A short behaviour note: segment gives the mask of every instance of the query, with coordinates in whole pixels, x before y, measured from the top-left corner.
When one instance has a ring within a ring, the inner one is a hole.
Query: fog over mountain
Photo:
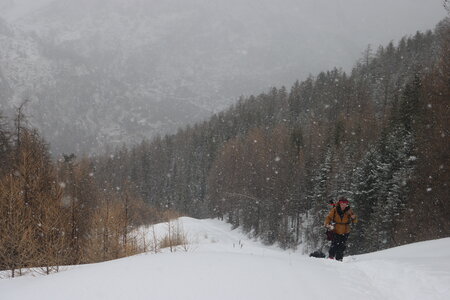
[[[303,79],[312,74],[335,67],[349,70],[369,43],[378,46],[419,30],[432,29],[446,14],[441,1],[405,0],[338,0],[334,1],[316,0],[41,0],[0,0],[0,110],[8,114],[26,98],[31,100],[27,108],[31,123],[41,129],[55,152],[87,152],[98,151],[106,145],[134,143],[157,134],[172,132],[180,126],[203,119],[235,102],[239,96],[266,91],[272,85],[290,85],[297,79]]]

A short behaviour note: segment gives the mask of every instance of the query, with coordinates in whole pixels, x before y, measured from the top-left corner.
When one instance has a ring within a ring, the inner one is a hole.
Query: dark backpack
[[[320,250],[312,252],[309,256],[311,257],[320,258],[324,258],[327,256],[321,251]]]

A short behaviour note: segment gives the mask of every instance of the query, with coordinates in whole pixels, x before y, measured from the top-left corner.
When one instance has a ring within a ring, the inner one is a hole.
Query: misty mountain
[[[296,80],[335,66],[349,69],[368,43],[382,43],[419,29],[431,28],[445,13],[438,3],[432,4],[414,0],[391,1],[334,1],[254,0],[248,1],[226,0],[80,0],[76,1],[64,0],[0,0],[0,15],[5,21],[0,22],[0,88],[1,110],[10,111],[25,98],[31,99],[28,109],[31,122],[41,130],[56,152],[78,152],[99,150],[106,145],[137,142],[144,138],[175,131],[178,127],[204,118],[234,102],[240,95],[260,92],[273,85],[289,85]]]

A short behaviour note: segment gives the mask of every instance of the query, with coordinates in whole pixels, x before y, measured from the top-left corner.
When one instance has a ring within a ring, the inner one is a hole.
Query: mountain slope
[[[20,0],[0,0],[0,15],[16,28],[10,39],[21,41],[25,35],[30,46],[17,45],[12,52],[0,43],[0,53],[11,52],[9,61],[0,63],[1,74],[11,87],[10,92],[0,91],[2,110],[13,107],[24,98],[32,99],[29,110],[33,123],[42,130],[55,152],[78,152],[100,150],[106,145],[138,142],[157,133],[173,132],[180,126],[200,120],[229,105],[240,95],[260,92],[271,85],[289,85],[297,79],[335,66],[349,68],[368,43],[380,44],[398,38],[407,33],[432,27],[445,13],[438,3],[432,4],[414,0],[390,1],[341,1],[331,4],[326,1],[278,1],[172,0],[168,1],[146,0],[93,0],[89,1],[49,0],[34,1]],[[27,55],[29,47],[39,49],[32,58]],[[32,78],[26,68],[42,70]],[[4,64],[17,65],[16,69],[6,68]],[[51,66],[51,70],[40,68],[42,64]],[[12,60],[23,55],[24,60]]]
[[[237,230],[231,230],[229,225],[216,220],[199,220],[183,217],[180,222],[194,243],[187,252],[180,251],[175,253],[146,254],[104,263],[78,266],[50,276],[24,277],[11,280],[4,279],[0,281],[0,289],[5,299],[176,299],[329,299],[337,290],[348,299],[444,299],[449,292],[448,283],[450,279],[450,256],[447,250],[450,245],[450,238],[412,244],[383,251],[357,256],[344,258],[344,263],[322,259],[314,259],[300,254],[280,250],[274,247],[267,247],[249,239]],[[165,227],[165,223],[156,227],[156,231],[161,233]]]

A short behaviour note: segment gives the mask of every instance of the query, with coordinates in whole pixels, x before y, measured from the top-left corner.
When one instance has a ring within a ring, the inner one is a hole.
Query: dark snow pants
[[[345,234],[339,235],[341,234],[335,234],[329,252],[329,256],[330,258],[334,258],[337,260],[342,261],[346,247],[346,245],[345,244],[348,238],[349,234]]]

